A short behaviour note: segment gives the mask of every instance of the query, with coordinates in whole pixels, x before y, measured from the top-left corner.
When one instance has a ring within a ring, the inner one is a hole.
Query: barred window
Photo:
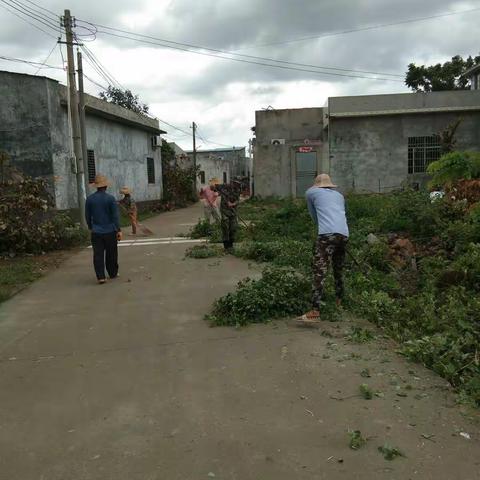
[[[94,150],[87,150],[87,155],[88,175],[88,181],[89,183],[93,183],[95,182],[96,172],[95,155]]]
[[[147,171],[148,183],[151,184],[155,184],[155,168],[154,159],[150,157],[147,157]]]
[[[205,171],[200,171],[199,174],[201,184],[205,184],[206,183],[205,180],[206,180]]]
[[[408,174],[421,173],[425,173],[427,168],[430,163],[439,159],[442,154],[440,139],[438,136],[423,136],[419,137],[408,137]]]
[[[223,183],[226,184],[227,182],[227,173],[225,172],[223,172]]]

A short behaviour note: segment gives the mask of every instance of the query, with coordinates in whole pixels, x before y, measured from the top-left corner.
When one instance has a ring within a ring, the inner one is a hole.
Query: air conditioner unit
[[[274,145],[284,145],[285,143],[285,139],[271,139],[271,144]]]
[[[152,149],[153,148],[161,147],[162,143],[162,139],[161,135],[151,136],[152,145]]]

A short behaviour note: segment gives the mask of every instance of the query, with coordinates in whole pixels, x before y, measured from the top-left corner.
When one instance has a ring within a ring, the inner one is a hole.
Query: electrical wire
[[[188,136],[192,136],[192,133],[184,130],[183,129],[172,124],[163,120],[157,118],[158,121],[167,125],[174,129],[179,131],[183,133]]]
[[[83,72],[83,76],[89,81],[96,86],[100,88],[105,91],[109,89],[108,88],[92,79],[84,73]]]
[[[391,78],[375,77],[360,75],[355,75],[314,70],[298,68],[282,65],[259,62],[237,58],[232,58],[214,54],[204,52],[196,51],[189,49],[165,44],[160,41],[151,41],[138,38],[134,38],[130,36],[121,35],[110,32],[106,32],[100,29],[97,33],[102,33],[116,37],[136,41],[142,43],[160,46],[172,49],[196,54],[211,57],[243,63],[292,71],[297,71],[322,75],[336,76],[352,78],[357,78],[375,80],[397,82],[403,83],[403,80]]]
[[[36,67],[40,66],[44,68],[63,70],[63,68],[51,65],[49,65],[45,63],[30,61],[22,59],[0,55],[0,59],[2,59],[8,61],[22,63],[31,65]]]
[[[400,25],[425,21],[433,19],[480,11],[480,7],[467,10],[449,12],[423,17],[419,17],[396,22],[375,25],[327,33],[324,34],[287,40],[283,41],[252,45],[241,49],[242,50],[280,45],[311,40],[360,32]]]
[[[58,15],[54,12],[34,2],[30,0],[24,0],[31,4],[39,8],[44,11],[49,13],[56,17],[58,17]]]
[[[47,22],[54,26],[54,28],[62,28],[60,21],[60,16],[56,15],[52,16],[47,15],[41,11],[33,7],[26,5],[22,1],[18,0],[10,0],[10,2],[15,4],[27,12]]]
[[[45,59],[42,63],[45,64],[48,60],[57,46],[57,42],[56,42],[51,50]],[[39,66],[37,70],[34,74],[35,75],[37,75],[42,68],[46,68],[45,67]]]
[[[19,18],[20,19],[36,29],[44,33],[50,37],[55,39],[56,37],[42,28],[26,19],[14,11],[11,10],[4,5],[0,4],[0,7]],[[1,0],[4,4],[3,0]]]
[[[101,63],[95,55],[90,49],[84,45],[80,45],[80,47],[90,61],[90,65],[95,68],[95,69],[100,76],[106,80],[108,84],[114,86],[123,90],[126,88],[111,74],[108,71]]]
[[[199,133],[199,131],[198,124],[196,129],[198,137],[205,143],[216,145],[223,147],[230,148],[230,149],[235,148],[231,145],[228,145],[220,143],[213,141],[207,139]]]
[[[98,33],[120,37],[120,35],[115,35],[111,32],[117,32],[124,34],[129,35],[128,39],[135,40],[144,39],[153,40],[158,42],[162,42],[162,46],[169,48],[174,48],[173,46],[185,47],[177,49],[182,50],[188,49],[187,51],[194,53],[208,55],[204,52],[197,52],[196,50],[204,50],[218,54],[219,58],[225,58],[231,60],[235,60],[235,58],[219,56],[222,55],[227,55],[236,56],[263,62],[272,62],[284,65],[288,65],[298,67],[316,68],[317,69],[356,73],[369,74],[403,78],[403,75],[365,70],[361,70],[349,69],[341,67],[335,67],[301,63],[256,56],[243,54],[186,43],[178,42],[151,36],[128,31],[89,22],[90,24],[102,29],[110,30],[110,32],[102,30],[98,30]],[[133,36],[138,37],[139,39],[130,37]],[[189,50],[193,48],[195,50]]]
[[[9,1],[13,3],[10,3],[6,0],[0,0],[1,2],[20,13],[21,14],[32,19],[45,26],[55,31],[56,32],[58,32],[58,28],[51,23],[44,20],[35,15],[33,15],[24,11],[26,9],[18,8],[13,2],[16,0],[11,0]]]

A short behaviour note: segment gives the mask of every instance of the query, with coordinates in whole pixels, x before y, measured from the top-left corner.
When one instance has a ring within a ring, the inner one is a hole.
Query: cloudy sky
[[[428,0],[241,0],[69,0],[0,0],[0,55],[44,63],[62,68],[62,55],[56,45],[55,14],[61,15],[67,7],[78,20],[77,33],[116,82],[138,94],[149,106],[152,114],[184,131],[161,124],[169,134],[166,138],[191,149],[190,125],[193,120],[199,125],[200,148],[214,148],[223,145],[247,145],[255,111],[271,106],[277,109],[323,106],[329,96],[406,92],[402,79],[408,63],[442,62],[457,54],[464,56],[479,54],[480,1]],[[65,82],[65,72],[60,69],[38,69],[34,66],[0,59],[0,69],[48,76]],[[131,35],[97,26],[96,39],[88,33],[93,28],[84,21],[142,35],[146,43],[118,37]],[[107,81],[86,62],[85,70],[88,78],[101,85],[108,85]],[[367,28],[431,16],[437,18],[376,28]],[[230,56],[217,51],[235,52],[237,61],[207,55]],[[97,94],[101,88],[87,80],[88,93]],[[275,63],[281,69],[262,65],[274,63],[264,59],[272,59],[291,63]],[[450,12],[466,12],[448,16],[438,16]]]

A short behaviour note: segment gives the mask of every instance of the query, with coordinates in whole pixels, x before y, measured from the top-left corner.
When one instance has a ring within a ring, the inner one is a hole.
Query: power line
[[[22,63],[31,65],[36,67],[40,66],[44,68],[63,70],[63,68],[54,66],[39,62],[29,61],[27,60],[10,57],[0,55],[0,59],[2,59],[8,61]]]
[[[39,8],[44,11],[49,13],[56,17],[58,17],[58,15],[54,12],[34,2],[30,0],[24,0],[31,4]]]
[[[10,2],[15,4],[28,13],[41,19],[54,26],[54,28],[61,30],[60,18],[58,15],[54,15],[54,17],[47,15],[41,11],[33,7],[29,6],[25,4],[19,0],[10,0]]]
[[[90,61],[90,65],[95,68],[95,69],[100,75],[102,77],[106,80],[109,85],[116,86],[124,90],[125,89],[115,77],[111,74],[108,71],[102,64],[90,49],[89,49],[84,45],[80,45],[80,47]]]
[[[43,62],[43,64],[47,64],[46,63],[52,54],[54,50],[55,50],[57,46],[57,42],[56,42],[51,50]],[[40,70],[45,67],[39,66],[37,70],[34,74],[35,75],[37,75]]]
[[[480,7],[461,11],[448,12],[430,16],[413,18],[401,21],[356,28],[317,35],[282,41],[253,45],[242,48],[242,50],[264,47],[281,45],[298,42],[306,41],[310,40],[342,35],[359,32],[366,31],[405,24],[420,22],[438,18],[475,12],[480,10]]]
[[[18,8],[14,2],[16,1],[14,0],[9,0],[13,3],[9,3],[8,1],[4,0],[0,0],[3,3],[11,8],[12,8],[21,14],[32,19],[45,26],[57,32],[58,28],[55,26],[53,26],[53,22],[51,23],[44,20],[35,15],[30,14],[32,13],[27,13],[25,8]]]
[[[231,150],[232,146],[233,145],[228,145],[212,141],[207,139],[203,136],[198,133],[198,124],[197,127],[197,133],[199,138],[206,143],[220,146],[230,148]]]
[[[379,80],[397,82],[403,83],[403,80],[391,78],[374,77],[361,75],[355,75],[314,70],[291,67],[283,65],[271,64],[236,58],[232,58],[214,54],[192,50],[185,48],[165,44],[160,41],[151,41],[138,38],[134,38],[130,36],[121,35],[110,32],[106,32],[101,29],[97,32],[120,38],[123,38],[139,42],[187,52],[205,56],[234,61],[247,64],[251,64],[280,69],[294,71],[298,71],[320,75],[338,76],[352,78],[360,78],[374,80]]]
[[[192,136],[192,133],[186,131],[181,128],[174,125],[170,123],[163,120],[157,118],[157,120],[169,126],[174,129],[179,131],[185,134],[185,135]]]
[[[397,77],[403,77],[403,75],[365,70],[357,70],[340,67],[323,66],[319,65],[301,63],[256,56],[243,54],[186,43],[178,42],[142,34],[119,29],[107,26],[88,22],[98,28],[101,28],[120,33],[165,43],[170,45],[161,45],[170,48],[174,48],[173,45],[187,48],[189,52],[206,55],[206,53],[198,52],[190,49],[204,50],[224,55],[231,55],[264,62],[264,61],[299,67],[303,67],[344,72],[359,73]],[[103,33],[109,35],[125,38],[107,31],[102,30],[98,30],[98,33]],[[234,58],[226,57],[218,55],[219,58],[225,58],[231,60],[237,60]],[[140,39],[128,37],[130,39],[140,41]],[[180,50],[185,50],[185,48],[177,48]],[[218,56],[216,55],[208,55],[211,56]]]
[[[102,89],[103,90],[108,90],[108,88],[97,82],[89,77],[84,73],[83,72],[83,76],[89,81],[96,86]]]
[[[20,19],[25,22],[32,26],[38,30],[55,39],[56,37],[42,28],[26,19],[14,11],[10,10],[9,8],[4,5],[0,4],[0,7],[19,18]],[[3,0],[1,0],[4,4]]]

